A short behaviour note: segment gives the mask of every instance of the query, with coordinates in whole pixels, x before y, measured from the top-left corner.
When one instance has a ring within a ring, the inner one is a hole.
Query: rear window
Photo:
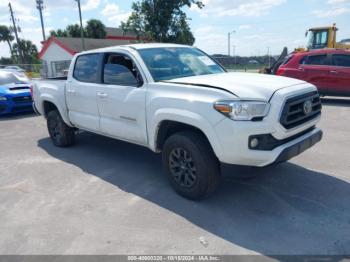
[[[77,80],[83,82],[97,82],[98,66],[99,58],[99,54],[85,54],[87,55],[82,55],[78,57],[76,61],[75,66],[73,73],[73,77]]]
[[[350,67],[350,55],[340,54],[336,54],[332,56],[332,64],[336,66],[349,67]]]
[[[313,65],[328,65],[327,55],[325,54],[321,54],[323,55],[318,55],[308,56],[308,57],[304,63],[304,64]]]

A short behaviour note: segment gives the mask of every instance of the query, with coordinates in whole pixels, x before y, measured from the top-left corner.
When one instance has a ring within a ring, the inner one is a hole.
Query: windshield
[[[169,80],[177,78],[211,74],[220,73],[225,72],[223,68],[203,52],[195,48],[179,47],[172,47],[166,48],[158,48],[140,49],[138,51],[144,61],[155,82],[160,81]]]
[[[310,31],[309,33],[308,46],[307,44],[308,49],[316,49],[323,48],[327,47],[328,37],[328,31],[326,30],[322,30],[324,31]]]
[[[0,72],[0,86],[3,85],[20,84],[25,84],[27,81],[26,82],[24,78],[21,79],[14,74],[12,73],[4,72]]]

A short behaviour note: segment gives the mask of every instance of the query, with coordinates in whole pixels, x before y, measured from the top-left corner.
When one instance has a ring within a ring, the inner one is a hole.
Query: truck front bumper
[[[262,167],[286,161],[300,154],[314,145],[322,139],[322,135],[323,133],[321,129],[317,128],[310,129],[312,127],[309,127],[310,131],[302,133],[291,140],[287,139],[285,142],[270,150],[265,150],[249,149],[249,138],[254,135],[259,134],[258,130],[254,131],[243,128],[232,129],[233,135],[224,135],[228,132],[219,132],[225,128],[219,128],[218,134],[221,138],[221,142],[222,154],[217,156],[222,163],[231,164],[253,166]],[[280,140],[284,141],[285,138]],[[221,126],[224,126],[223,122]],[[260,132],[261,134],[266,132]]]
[[[275,163],[279,163],[287,161],[292,158],[300,154],[320,141],[321,141],[323,134],[322,130],[317,130],[317,131],[298,142],[283,149],[279,156],[277,158],[274,162]]]
[[[262,167],[281,162],[286,161],[299,154],[311,147],[322,139],[322,131],[314,126],[320,121],[320,116],[298,126],[293,128],[287,129],[281,124],[280,120],[283,107],[286,100],[290,97],[298,96],[301,93],[307,93],[314,90],[306,85],[300,85],[283,89],[275,93],[270,102],[270,110],[268,115],[261,121],[236,121],[226,118],[215,125],[215,129],[216,137],[219,142],[218,150],[214,150],[218,158],[222,163]],[[250,143],[252,138],[258,138],[260,146],[253,148]]]

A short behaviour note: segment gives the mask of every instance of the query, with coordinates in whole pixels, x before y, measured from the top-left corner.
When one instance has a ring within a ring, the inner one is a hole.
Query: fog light
[[[251,138],[250,145],[251,148],[256,148],[259,144],[259,140],[257,138],[253,138],[252,140]]]

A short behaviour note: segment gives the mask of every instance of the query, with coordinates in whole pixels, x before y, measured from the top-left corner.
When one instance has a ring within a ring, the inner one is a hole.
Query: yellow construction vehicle
[[[338,29],[334,23],[333,26],[329,27],[323,27],[313,28],[309,29],[306,33],[306,38],[308,35],[308,40],[307,49],[316,49],[329,48],[346,49],[350,49],[350,44],[348,44],[344,41],[337,43],[337,33]],[[297,49],[296,51],[302,51]]]
[[[350,39],[343,40],[337,43],[337,33],[338,29],[334,23],[333,26],[327,27],[323,27],[311,28],[307,30],[305,36],[308,37],[307,47],[305,48],[301,47],[295,48],[294,52],[303,52],[314,49],[332,48],[341,49],[350,49]],[[259,73],[271,74],[275,74],[287,55],[288,55],[288,51],[286,46],[280,56],[272,66],[268,68],[266,67],[259,70]]]

